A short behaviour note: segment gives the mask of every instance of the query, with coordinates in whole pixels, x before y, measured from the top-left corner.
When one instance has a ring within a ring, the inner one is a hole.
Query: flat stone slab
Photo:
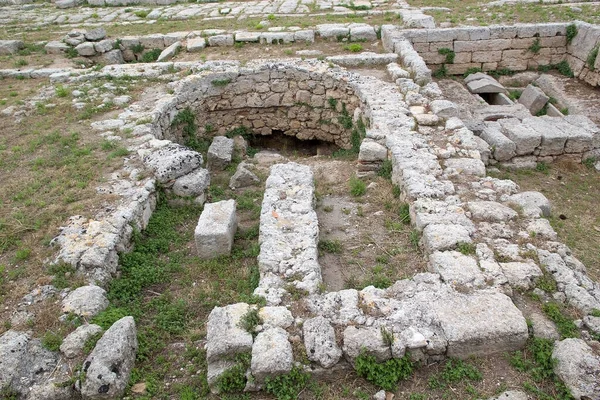
[[[313,173],[310,167],[294,163],[273,165],[267,181],[261,210],[259,239],[260,245],[260,252],[258,259],[260,274],[259,286],[254,293],[266,298],[269,305],[278,305],[286,291],[285,287],[291,284],[298,289],[313,293],[317,292],[322,279],[317,250],[319,231],[317,216],[313,208],[314,194],[314,182]]]
[[[240,327],[240,322],[242,318],[251,308],[245,303],[238,303],[220,307],[215,307],[211,312],[208,318],[207,327],[207,359],[209,363],[238,354],[251,351],[253,342],[252,334]]]
[[[106,297],[106,291],[98,286],[91,285],[87,286],[82,286],[69,293],[62,302],[62,309],[63,313],[74,313],[72,314],[88,317],[93,317],[108,307],[109,303],[108,299]]]
[[[518,217],[518,213],[509,207],[499,203],[491,201],[473,201],[468,203],[468,207],[471,212],[473,220],[477,220],[495,222],[509,221]]]
[[[451,224],[430,224],[425,227],[420,243],[429,254],[435,251],[453,250],[460,243],[471,243],[472,241],[469,231],[467,228],[461,225]]]
[[[262,382],[267,377],[272,377],[288,373],[292,369],[293,363],[293,356],[291,343],[289,342],[287,332],[283,329],[278,327],[269,329],[258,334],[252,347],[251,371],[253,376],[257,381]]]
[[[536,115],[540,111],[541,111],[548,101],[549,97],[539,88],[529,84],[526,88],[522,93],[518,100],[519,103],[524,105],[531,113],[532,115]]]
[[[486,291],[470,295],[458,294],[450,294],[432,304],[448,343],[447,356],[462,358],[474,355],[483,356],[491,354],[500,354],[522,349],[528,338],[528,327],[524,317],[508,296],[497,292]]]
[[[329,320],[320,316],[309,319],[304,322],[303,327],[304,342],[307,355],[310,360],[316,362],[324,368],[329,368],[336,364],[342,356],[342,351],[337,344],[334,329]]]
[[[476,259],[456,251],[448,251],[444,252],[435,252],[429,256],[429,270],[434,273],[439,273],[443,281],[450,284],[456,284],[462,286],[480,287],[485,286],[485,278],[480,269]]]
[[[209,203],[205,204],[204,209],[199,219],[195,232],[196,249],[200,258],[208,259],[230,254],[233,243],[235,232],[237,228],[236,207],[235,200],[231,199],[213,203]]]
[[[550,202],[542,193],[533,191],[528,191],[515,194],[510,196],[508,201],[523,207],[523,211],[526,216],[541,216],[548,217],[551,213],[551,206]]]
[[[208,150],[207,157],[207,166],[209,170],[222,170],[231,162],[234,149],[234,140],[223,136],[215,136]]]
[[[498,93],[506,93],[507,91],[501,84],[492,80],[486,79],[482,79],[478,80],[474,80],[467,83],[467,87],[471,93],[477,94]]]

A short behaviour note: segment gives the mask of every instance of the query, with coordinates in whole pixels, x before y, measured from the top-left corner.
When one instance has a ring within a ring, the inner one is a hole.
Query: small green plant
[[[536,171],[541,172],[546,174],[549,172],[550,168],[548,164],[542,161],[537,163],[535,169]]]
[[[392,346],[394,342],[394,338],[393,333],[386,328],[387,327],[382,326],[380,329],[380,333],[383,341],[386,346]]]
[[[542,308],[545,314],[555,323],[562,338],[566,338],[579,337],[579,332],[574,322],[564,314],[560,305],[553,302],[545,303]]]
[[[42,346],[48,350],[56,352],[57,351],[59,351],[60,346],[62,343],[62,336],[59,334],[51,331],[47,331],[44,335],[41,340]]]
[[[407,203],[401,203],[398,209],[398,213],[400,218],[400,222],[407,225],[411,223],[410,214],[410,205]]]
[[[328,253],[337,254],[341,253],[343,249],[342,243],[338,240],[320,240],[318,244],[318,248],[320,252]]]
[[[361,44],[357,43],[353,43],[344,46],[344,50],[345,50],[356,53],[360,52],[363,50],[363,46]]]
[[[598,309],[593,309],[590,313],[590,315],[596,317],[600,317],[600,310]]]
[[[402,380],[406,379],[413,373],[413,365],[407,356],[399,359],[395,358],[389,360],[383,363],[377,363],[375,356],[367,355],[364,351],[355,359],[355,368],[357,373],[375,385],[385,390],[392,391],[396,390],[396,385]]]
[[[440,373],[433,375],[429,378],[428,385],[431,389],[443,389],[459,382],[468,381],[476,382],[482,380],[482,375],[476,366],[462,360],[453,358],[449,358],[446,362],[443,369]]]
[[[55,93],[57,97],[67,97],[69,93],[68,89],[66,88],[62,85],[57,85],[55,88]]]
[[[567,26],[566,31],[566,39],[567,45],[571,44],[571,43],[578,33],[578,29],[576,25],[575,24],[571,24]]]
[[[211,84],[216,87],[220,87],[227,86],[230,82],[231,84],[231,79],[229,78],[224,78],[222,79],[216,79],[211,81]]]
[[[459,242],[457,245],[457,250],[461,253],[465,255],[474,255],[476,251],[476,247],[475,244],[471,243],[463,242]]]
[[[392,194],[394,198],[399,198],[401,194],[401,190],[399,186],[397,185],[393,185],[392,190]]]
[[[533,42],[531,46],[529,46],[528,51],[529,51],[534,54],[538,54],[539,53],[541,49],[540,38],[536,38],[534,42]]]
[[[119,147],[109,153],[107,157],[109,159],[117,158],[120,157],[124,157],[128,155],[129,155],[129,151],[127,148],[123,147]]]
[[[65,56],[68,58],[75,58],[79,56],[79,55],[76,49],[72,47],[69,47],[65,52]]]
[[[130,46],[130,48],[134,54],[142,54],[145,49],[144,45],[138,43]]]
[[[574,77],[574,74],[570,66],[566,60],[564,60],[554,66],[558,72],[565,76],[572,78]]]
[[[443,61],[447,64],[453,64],[455,59],[455,53],[452,49],[446,48],[441,48],[439,49],[438,50],[438,54],[443,55],[445,55],[445,61]]]
[[[15,67],[17,68],[28,65],[28,62],[24,59],[19,59],[14,62]]]
[[[27,260],[30,257],[31,253],[31,249],[29,248],[19,248],[15,253],[14,259],[16,262],[23,261]]]
[[[481,68],[473,67],[471,68],[469,68],[463,75],[465,78],[470,75],[478,72],[482,72],[482,70]]]
[[[356,176],[352,176],[350,179],[349,184],[350,188],[350,192],[352,196],[357,197],[364,195],[366,192],[366,184]]]
[[[150,12],[147,10],[139,10],[134,12],[134,15],[140,18],[146,18],[147,16]]]
[[[161,54],[162,50],[158,49],[155,48],[147,52],[142,55],[141,62],[146,63],[148,63],[155,62]]]
[[[593,71],[595,70],[595,65],[596,59],[598,55],[599,47],[597,46],[592,49],[588,55],[586,62],[587,65],[590,70]]]
[[[241,353],[236,356],[236,364],[232,367],[228,369],[222,374],[218,378],[216,385],[220,392],[225,393],[242,392],[246,384],[246,372],[250,364],[251,355],[247,353]]]
[[[267,17],[268,20],[270,21],[274,21],[276,18],[274,14],[269,14]]]
[[[522,93],[522,91],[520,90],[516,90],[512,89],[514,90],[509,90],[509,92],[508,96],[511,100],[515,101],[519,99]]]
[[[445,64],[442,64],[441,67],[436,70],[433,74],[434,77],[438,78],[442,78],[446,77],[448,72],[446,67]]]
[[[256,334],[255,330],[256,326],[260,325],[261,321],[257,308],[252,307],[242,316],[239,323],[239,327],[254,335]]]
[[[336,109],[338,102],[338,100],[334,98],[330,97],[329,96],[328,101],[327,99],[329,105],[332,109]]]
[[[264,387],[266,392],[275,396],[279,400],[293,400],[297,399],[299,394],[308,384],[310,380],[310,374],[303,371],[300,367],[294,366],[288,374],[278,376],[273,378],[269,377],[266,378]]]
[[[391,180],[392,176],[392,161],[388,159],[385,159],[378,170],[377,174],[385,179]]]
[[[58,263],[48,266],[48,273],[53,275],[52,285],[59,289],[63,289],[71,286],[70,280],[75,275],[75,270],[73,266],[67,263]]]

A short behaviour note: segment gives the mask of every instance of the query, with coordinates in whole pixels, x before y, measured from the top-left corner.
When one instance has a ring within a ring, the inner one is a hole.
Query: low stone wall
[[[567,46],[566,33],[567,23],[550,23],[546,24],[455,28],[439,29],[409,30],[403,31],[403,35],[411,42],[415,50],[419,53],[430,68],[437,70],[444,64],[448,74],[462,74],[471,69],[478,68],[484,71],[493,71],[505,68],[514,71],[521,71],[529,69],[535,69],[541,65],[556,64],[564,60],[567,54]],[[440,49],[448,49],[454,53],[454,59],[452,63],[446,62],[446,55],[438,53]]]

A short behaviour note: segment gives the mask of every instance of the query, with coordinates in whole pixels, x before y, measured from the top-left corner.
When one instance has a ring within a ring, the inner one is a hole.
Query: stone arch
[[[351,83],[352,74],[338,69],[332,70],[324,62],[284,62],[259,64],[255,67],[211,69],[192,75],[180,83],[175,96],[175,109],[169,113],[169,120],[162,124],[164,137],[182,143],[183,131],[171,124],[176,115],[186,108],[193,113],[199,136],[209,139],[213,136],[222,135],[233,128],[244,126],[255,134],[270,135],[274,132],[281,132],[301,140],[318,140],[332,143],[345,150],[352,147],[352,124],[360,115],[360,100],[355,93]]]

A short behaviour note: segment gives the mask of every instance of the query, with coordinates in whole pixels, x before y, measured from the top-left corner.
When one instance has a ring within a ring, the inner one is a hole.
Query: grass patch
[[[365,194],[366,192],[366,184],[362,180],[355,176],[351,176],[349,183],[350,190],[350,194],[355,197],[359,197]]]
[[[361,44],[357,43],[353,43],[343,46],[344,50],[349,51],[355,53],[361,52],[363,50],[363,46]]]
[[[452,50],[448,48],[442,48],[438,49],[438,54],[446,56],[445,57],[445,61],[443,61],[447,64],[453,64],[454,62],[455,56],[455,52]]]
[[[542,309],[546,315],[550,319],[555,323],[562,338],[566,338],[579,337],[579,332],[573,320],[566,316],[562,308],[558,303],[550,302],[543,305]]]
[[[162,50],[160,49],[155,49],[157,48],[150,50],[142,55],[141,60],[142,63],[151,63],[156,61],[162,52]]]
[[[450,358],[446,362],[442,371],[441,372],[430,377],[428,381],[428,385],[430,389],[444,389],[457,383],[466,381],[477,382],[482,379],[482,374],[476,366],[466,361],[458,359]]]
[[[339,254],[343,251],[343,247],[342,243],[338,240],[320,240],[318,244],[318,248],[320,253],[324,253]]]
[[[55,352],[59,351],[60,346],[62,343],[63,339],[61,335],[51,331],[47,331],[41,339],[41,343],[44,348],[51,351]]]
[[[265,379],[265,383],[264,388],[266,392],[275,396],[279,400],[295,400],[302,391],[308,384],[311,378],[311,375],[303,371],[300,367],[294,366],[288,374],[278,376],[273,378],[269,377]]]

